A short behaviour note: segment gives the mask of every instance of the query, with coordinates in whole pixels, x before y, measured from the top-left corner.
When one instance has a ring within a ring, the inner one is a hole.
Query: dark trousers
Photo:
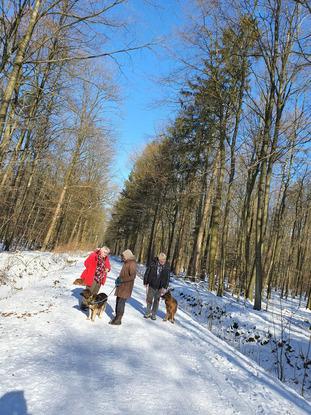
[[[116,300],[116,306],[115,310],[116,318],[121,320],[122,316],[123,316],[125,307],[126,299],[119,297],[117,297]]]

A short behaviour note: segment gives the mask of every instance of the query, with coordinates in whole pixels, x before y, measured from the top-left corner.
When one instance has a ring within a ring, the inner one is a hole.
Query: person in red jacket
[[[111,269],[109,258],[110,249],[105,246],[97,249],[91,253],[85,261],[84,264],[86,268],[83,272],[80,278],[85,282],[86,288],[89,288],[92,294],[97,294],[101,286],[105,284],[107,276],[107,274]],[[83,297],[81,305],[81,309],[86,309],[87,305]]]

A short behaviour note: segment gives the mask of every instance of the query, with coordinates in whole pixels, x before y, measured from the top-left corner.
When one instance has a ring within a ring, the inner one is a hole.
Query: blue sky
[[[107,114],[112,121],[116,137],[116,154],[112,169],[112,177],[120,189],[128,176],[132,167],[133,155],[140,153],[148,141],[154,137],[157,131],[161,130],[174,117],[177,107],[164,100],[173,92],[158,82],[160,78],[171,73],[179,65],[162,46],[155,46],[152,51],[146,49],[133,52],[129,55],[118,55],[117,59],[119,67],[115,66],[115,82],[120,88],[121,102],[117,105],[117,109]],[[186,16],[197,14],[192,0],[128,0],[126,7],[122,6],[114,8],[114,18],[121,20],[126,20],[128,25],[125,31],[118,29],[110,36],[108,50],[117,50],[123,48],[127,45],[130,47],[147,43],[164,37],[170,46],[178,39],[177,32],[185,28],[190,23]],[[192,50],[185,52],[185,44],[179,44],[183,52],[192,55]]]
[[[119,56],[120,72],[116,80],[121,87],[121,102],[116,113],[113,117],[113,123],[117,134],[116,158],[113,168],[113,176],[120,187],[128,176],[132,164],[130,160],[133,154],[141,151],[146,143],[151,139],[160,128],[164,126],[173,115],[174,107],[166,101],[159,104],[169,92],[165,87],[156,81],[161,77],[170,73],[176,63],[161,46],[156,46],[151,50],[144,50],[132,52],[130,56]],[[131,0],[126,11],[126,17],[130,22],[127,37],[132,40],[132,44],[144,44],[162,37],[167,37],[168,42],[184,24],[185,20],[182,3],[178,0],[157,1],[159,6],[153,6],[154,2],[141,0]],[[124,38],[118,40],[121,44]]]

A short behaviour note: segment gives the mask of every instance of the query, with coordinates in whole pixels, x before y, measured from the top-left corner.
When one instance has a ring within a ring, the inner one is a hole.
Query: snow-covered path
[[[217,338],[186,314],[178,311],[176,325],[162,321],[164,307],[162,303],[157,321],[145,320],[143,316],[145,301],[145,291],[141,280],[137,277],[132,299],[127,303],[122,326],[108,326],[114,307],[115,299],[112,295],[102,320],[96,319],[94,323],[86,320],[86,315],[78,309],[78,300],[81,288],[71,285],[73,280],[80,275],[83,268],[83,257],[76,265],[53,272],[39,283],[0,301],[0,415],[62,415],[77,414],[81,415],[124,414],[204,414],[208,415],[251,414],[311,414],[311,406],[302,398],[268,375],[258,366]],[[110,292],[121,265],[113,260],[113,270],[104,289],[106,293]]]

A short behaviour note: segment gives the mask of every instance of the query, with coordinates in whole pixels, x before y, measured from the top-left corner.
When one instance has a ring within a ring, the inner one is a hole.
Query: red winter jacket
[[[98,256],[98,252],[94,250],[88,257],[85,261],[84,264],[86,268],[83,272],[80,278],[84,280],[85,285],[90,286],[92,285],[94,278],[97,264]],[[110,272],[111,268],[110,262],[108,256],[106,256],[104,260],[104,267]],[[101,280],[101,285],[104,285],[107,277],[107,273],[105,271]]]

